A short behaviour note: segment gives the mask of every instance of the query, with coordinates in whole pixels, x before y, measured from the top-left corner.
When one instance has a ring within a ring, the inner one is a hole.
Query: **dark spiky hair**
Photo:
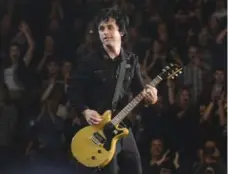
[[[97,29],[100,23],[104,21],[108,21],[111,18],[115,19],[116,21],[117,26],[119,27],[119,31],[123,33],[125,37],[127,34],[127,29],[129,24],[129,20],[127,16],[122,13],[121,10],[116,7],[111,7],[113,8],[108,8],[102,9],[98,15],[96,16],[95,21],[95,25],[96,29]]]

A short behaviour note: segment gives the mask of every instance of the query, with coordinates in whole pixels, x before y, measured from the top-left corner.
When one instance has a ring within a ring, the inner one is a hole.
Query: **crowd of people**
[[[79,60],[96,50],[97,43],[97,30],[93,24],[94,17],[99,9],[106,7],[117,7],[130,17],[127,40],[124,44],[125,49],[132,51],[139,56],[140,68],[144,81],[148,82],[157,76],[168,63],[173,62],[180,64],[183,68],[183,73],[175,79],[165,80],[157,86],[159,99],[155,105],[145,107],[134,113],[131,118],[134,133],[140,152],[144,174],[157,174],[174,173],[187,174],[216,173],[221,174],[226,173],[227,135],[227,94],[226,79],[227,15],[226,0],[85,0],[71,0],[67,1],[55,0],[37,0],[29,1],[10,0],[1,2],[0,7],[1,22],[0,27],[1,48],[0,54],[0,169],[8,173],[49,173],[53,171],[57,173],[77,173],[77,168],[69,148],[72,137],[80,129],[82,122],[68,102],[67,91],[68,81]]]

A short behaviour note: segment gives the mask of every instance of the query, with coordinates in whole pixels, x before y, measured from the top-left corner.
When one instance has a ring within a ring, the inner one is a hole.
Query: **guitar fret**
[[[137,105],[143,98],[143,97],[142,93],[138,94],[123,110],[117,115],[115,117],[112,121],[113,124],[116,125],[120,123],[123,118],[124,120],[124,116],[125,118],[132,110],[136,105],[137,107]]]
[[[150,84],[153,86],[155,86],[161,82],[162,78],[159,76],[158,75],[155,79],[154,78]]]

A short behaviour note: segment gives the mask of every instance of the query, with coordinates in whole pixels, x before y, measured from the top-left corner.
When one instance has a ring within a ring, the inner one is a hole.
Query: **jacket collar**
[[[126,59],[129,59],[129,55],[127,55],[127,54],[121,46],[120,54],[121,55],[119,55],[122,61]],[[103,47],[102,45],[101,51],[101,55],[103,59],[110,59],[110,58],[106,51]]]

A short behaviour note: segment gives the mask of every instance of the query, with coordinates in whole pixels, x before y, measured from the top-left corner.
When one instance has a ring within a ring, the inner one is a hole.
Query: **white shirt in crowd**
[[[8,68],[4,69],[4,79],[5,83],[10,91],[19,91],[23,90],[23,87],[15,81],[15,73],[14,73],[16,69],[16,65],[14,65]]]

